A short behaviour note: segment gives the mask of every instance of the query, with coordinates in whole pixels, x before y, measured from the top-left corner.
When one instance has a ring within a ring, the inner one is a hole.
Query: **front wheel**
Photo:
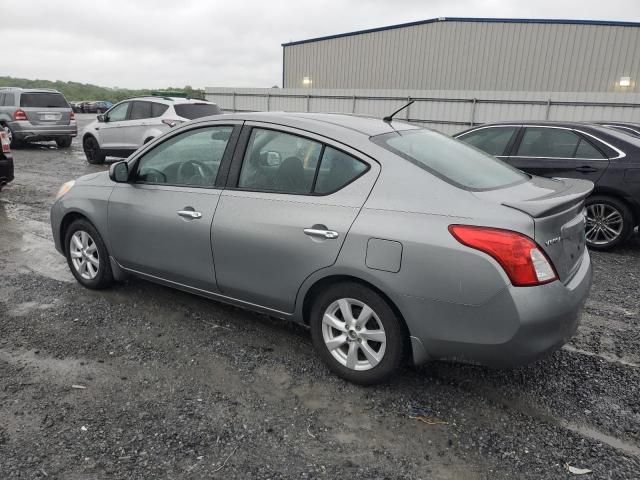
[[[78,219],[71,224],[65,235],[65,248],[68,265],[73,275],[80,284],[89,289],[103,289],[112,285],[113,277],[107,249],[100,235],[92,224],[84,219]]]
[[[58,147],[61,148],[68,148],[71,146],[72,142],[72,137],[70,136],[66,136],[64,137],[58,138],[55,140]]]
[[[618,246],[628,239],[632,232],[633,228],[633,216],[626,204],[616,198],[602,195],[594,195],[586,199],[586,242],[588,247],[595,250],[609,250]]]
[[[92,136],[87,136],[83,141],[83,147],[87,160],[91,164],[103,164],[106,158],[106,156],[102,151],[97,140]]]
[[[399,318],[385,300],[379,294],[364,286],[356,283],[340,283],[330,287],[317,298],[312,307],[310,320],[311,334],[315,349],[330,369],[339,376],[354,383],[365,385],[380,383],[388,379],[400,366],[404,357],[404,332]]]

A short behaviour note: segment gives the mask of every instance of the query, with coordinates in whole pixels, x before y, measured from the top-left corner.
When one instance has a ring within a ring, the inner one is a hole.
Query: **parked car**
[[[584,239],[584,199],[594,187],[588,180],[534,178],[450,137],[405,123],[342,115],[271,112],[215,116],[185,124],[148,143],[126,160],[111,165],[109,172],[94,173],[63,185],[50,212],[56,250],[65,255],[72,273],[80,284],[91,289],[105,288],[131,274],[200,295],[309,325],[314,345],[323,361],[337,374],[356,383],[374,383],[389,378],[407,355],[418,365],[429,359],[458,359],[502,367],[529,362],[567,342],[577,328],[578,314],[591,285],[591,265]]]
[[[204,101],[181,98],[152,96],[154,97],[139,97],[126,100],[115,105],[103,115],[99,115],[96,121],[88,125],[82,133],[84,151],[88,162],[94,164],[104,163],[106,156],[127,157],[141,146],[175,126],[192,119],[213,115],[222,114],[221,110],[216,104]]]
[[[81,107],[82,102],[69,102],[70,105],[74,113],[82,113],[82,105]]]
[[[4,130],[0,130],[0,190],[14,179],[14,168],[13,161],[10,150],[10,140],[8,135]]]
[[[96,113],[104,113],[110,109],[113,105],[113,103],[112,102],[104,101],[99,101],[95,102],[95,109]]]
[[[9,135],[12,147],[20,146],[22,143],[34,141],[55,141],[59,147],[68,148],[77,134],[77,126],[73,110],[61,93],[51,89],[25,89],[14,87],[1,87],[0,92],[0,125]]]
[[[611,249],[626,241],[640,222],[640,140],[611,128],[589,124],[562,122],[511,122],[483,125],[458,133],[455,137],[505,161],[511,165],[528,173],[549,177],[566,177],[589,180],[595,183],[594,193],[586,201],[587,226],[586,231],[587,244],[591,248],[599,250]]]
[[[594,122],[600,125],[612,128],[627,133],[636,137],[640,137],[640,124],[628,122],[620,122],[611,121],[607,122]]]

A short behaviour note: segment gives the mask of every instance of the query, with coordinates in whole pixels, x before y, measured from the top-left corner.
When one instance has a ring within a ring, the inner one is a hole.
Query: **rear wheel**
[[[626,204],[616,198],[600,195],[595,195],[588,198],[586,202],[586,241],[589,248],[596,250],[607,250],[612,249],[618,246],[628,239],[633,229],[633,216]]]
[[[83,139],[83,147],[87,160],[91,164],[100,164],[104,163],[106,156],[101,150],[97,140],[93,136],[89,135]]]
[[[332,286],[318,296],[312,307],[310,319],[311,334],[314,346],[321,358],[334,373],[349,381],[363,385],[380,383],[388,379],[400,366],[404,357],[404,335],[400,320],[384,299],[371,289],[356,283],[341,283]]]
[[[72,142],[72,137],[70,136],[66,136],[64,137],[58,138],[55,140],[58,147],[61,148],[68,148],[71,146]]]
[[[21,141],[16,137],[11,129],[8,125],[2,124],[1,126],[7,135],[9,139],[10,143],[10,147],[13,148],[19,147],[23,145],[22,141]]]
[[[65,248],[68,265],[77,281],[88,289],[101,289],[109,287],[113,282],[113,278],[107,249],[100,235],[91,223],[83,218],[74,221],[69,227],[65,235]]]

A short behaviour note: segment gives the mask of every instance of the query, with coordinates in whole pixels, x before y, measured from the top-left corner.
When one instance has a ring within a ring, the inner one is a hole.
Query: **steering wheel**
[[[180,183],[187,184],[197,184],[201,185],[206,183],[209,180],[213,178],[214,174],[213,170],[202,162],[195,160],[189,160],[180,164],[177,174]]]

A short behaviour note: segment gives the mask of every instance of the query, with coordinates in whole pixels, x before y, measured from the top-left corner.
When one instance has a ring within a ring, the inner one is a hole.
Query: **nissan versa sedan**
[[[521,172],[488,155],[440,133],[400,122],[333,114],[247,113],[204,118],[181,126],[157,138],[106,172],[90,174],[62,186],[50,214],[56,249],[65,256],[76,280],[87,288],[102,289],[131,274],[169,286],[309,326],[315,350],[333,372],[350,381],[367,384],[385,381],[407,357],[416,365],[431,359],[452,359],[495,366],[510,366],[530,362],[564,344],[576,331],[580,310],[591,286],[591,264],[585,244],[584,201],[594,186],[589,180],[537,178]]]
[[[558,176],[589,180],[595,183],[594,193],[586,201],[587,226],[586,235],[588,247],[598,250],[613,249],[626,241],[640,223],[640,138],[601,125],[566,122],[511,122],[483,125],[458,133],[455,137],[499,158],[513,166],[531,174],[553,177]]]

